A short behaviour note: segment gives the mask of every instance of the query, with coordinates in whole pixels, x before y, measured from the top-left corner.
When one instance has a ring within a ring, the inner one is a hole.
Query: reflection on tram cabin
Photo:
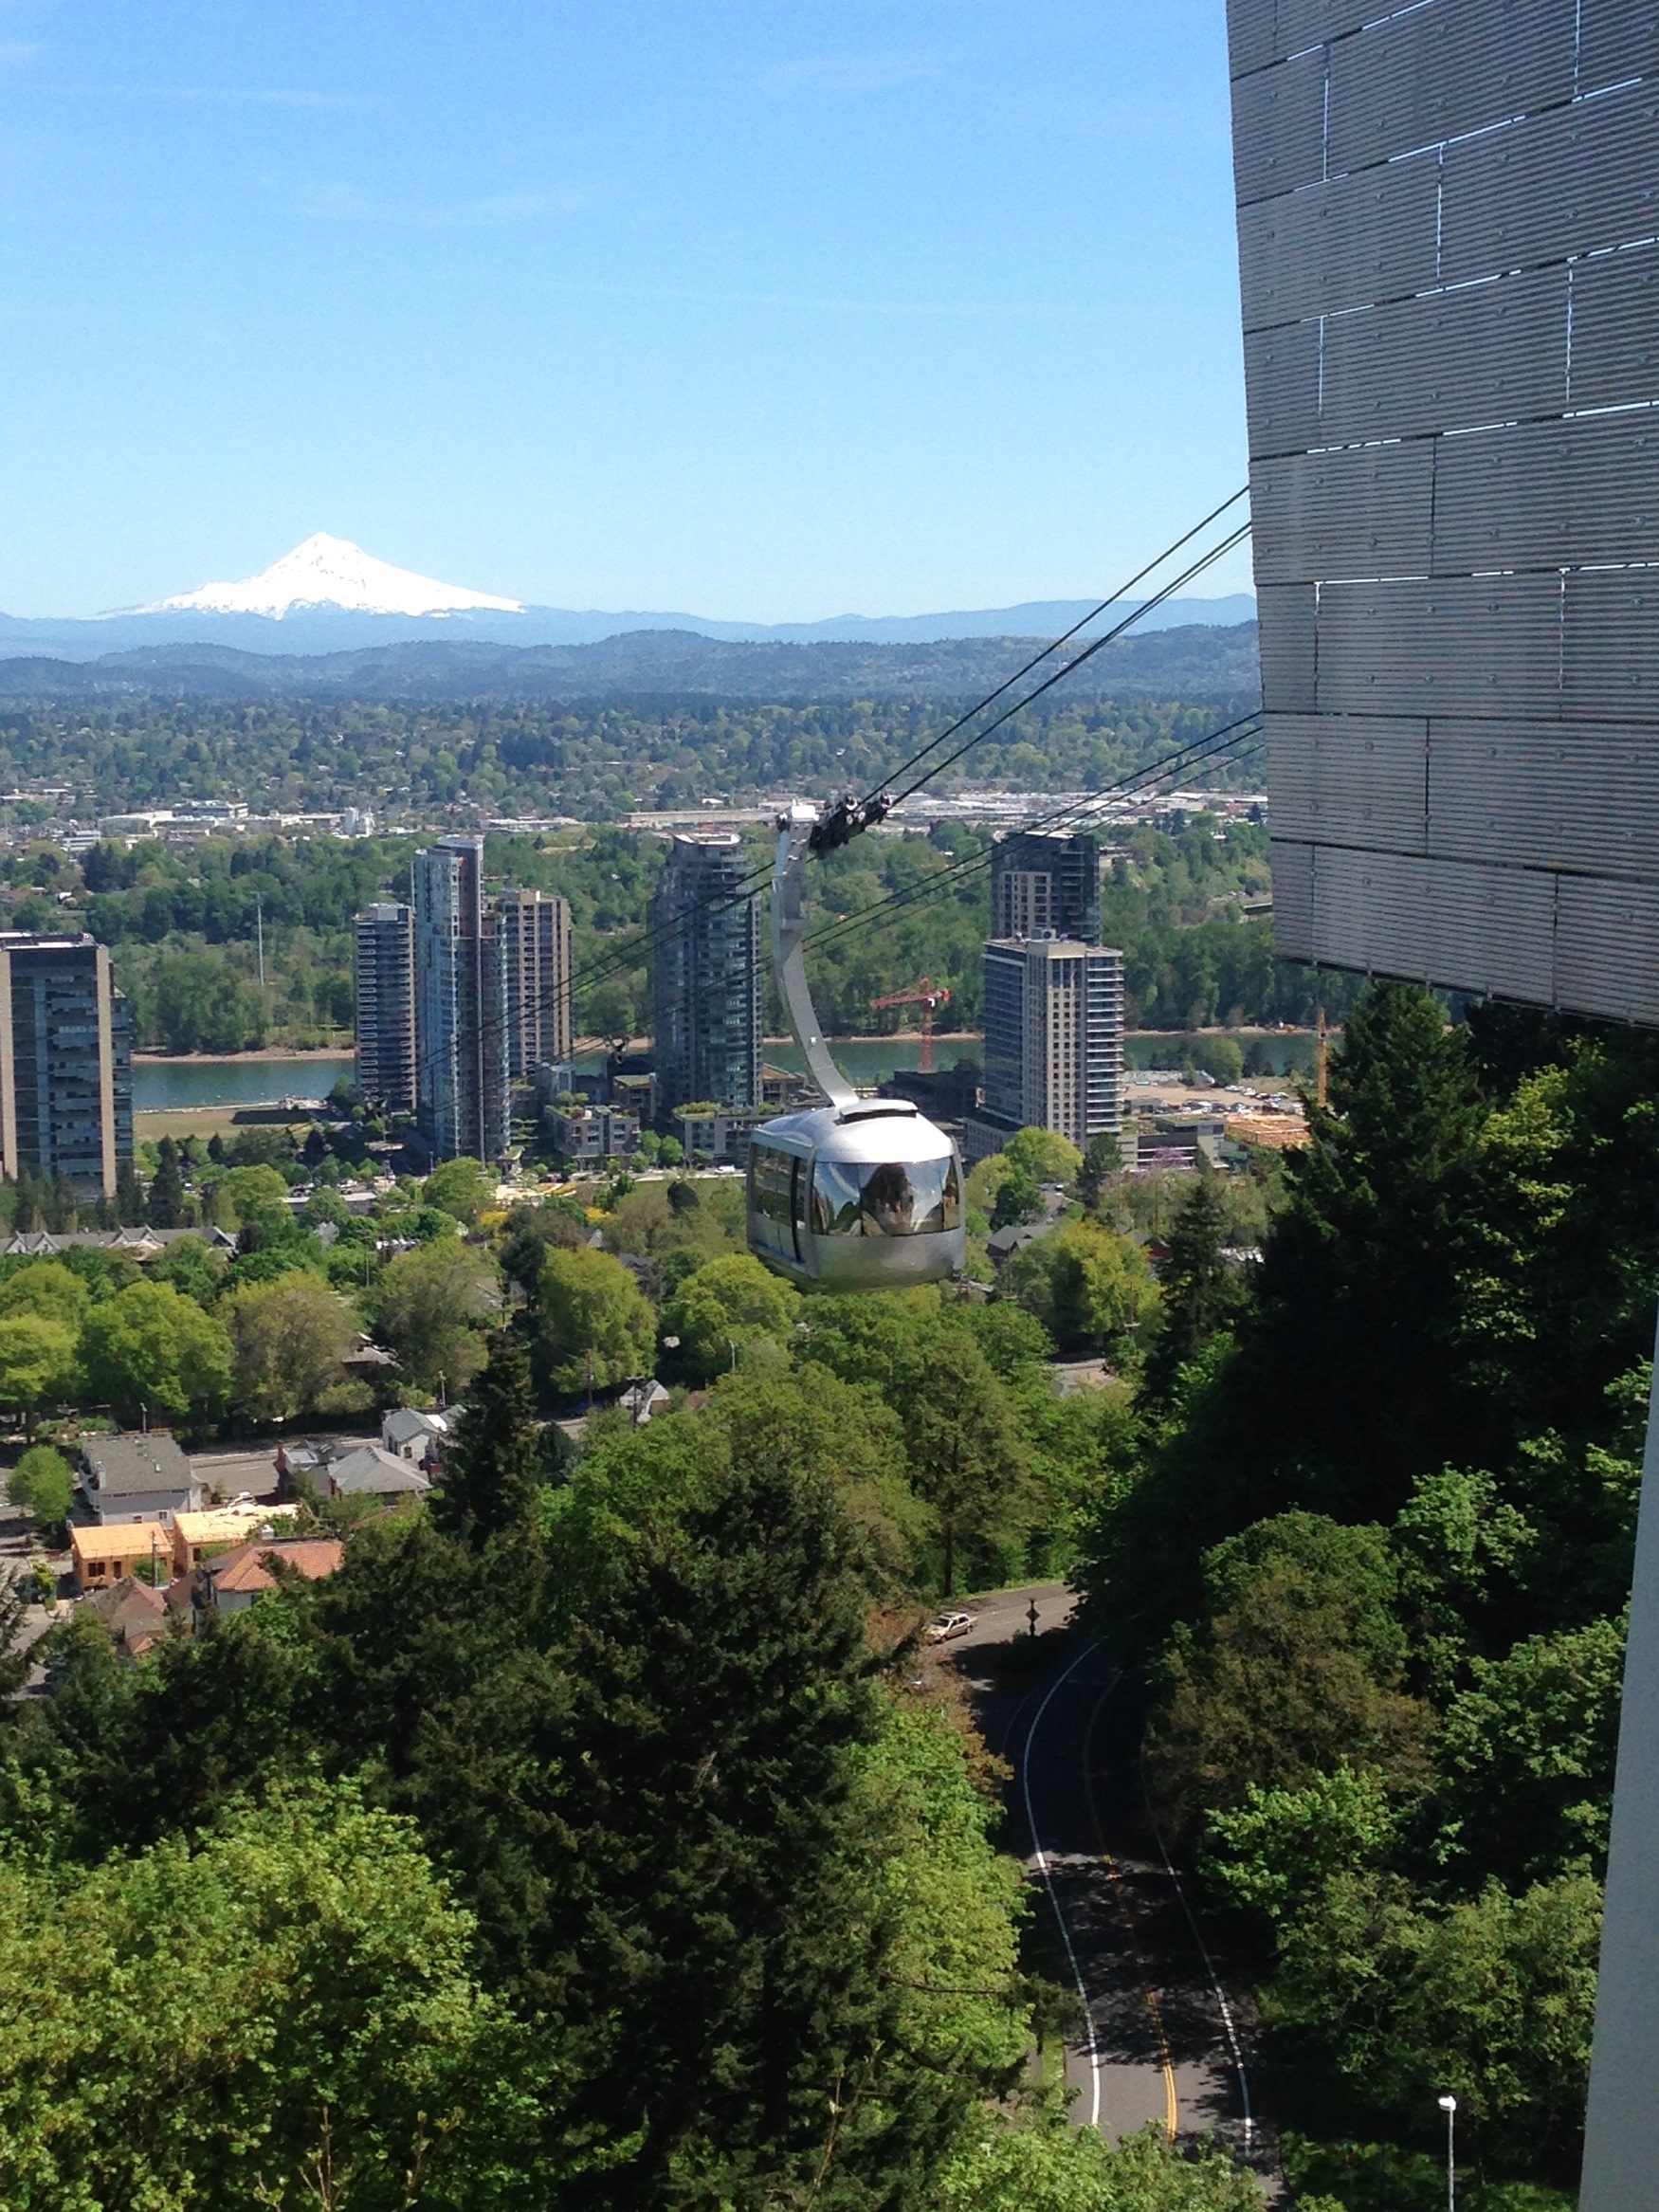
[[[961,1218],[960,1190],[955,1158],[921,1161],[863,1163],[829,1159],[820,1155],[812,1163],[812,1227],[815,1234],[852,1236],[898,1236],[941,1233],[958,1228]]]

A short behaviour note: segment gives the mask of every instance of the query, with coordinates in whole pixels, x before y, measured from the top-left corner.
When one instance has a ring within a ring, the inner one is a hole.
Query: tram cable
[[[938,734],[865,795],[867,805],[923,759],[927,754],[966,726],[976,716],[1126,594],[1248,494],[1248,484],[1238,490],[1056,638],[972,707]],[[1165,593],[1131,612],[1131,620],[1137,620],[1169,594]]]
[[[1250,531],[1248,520],[1113,626],[888,800],[890,787],[981,714],[1246,496],[1248,486],[1239,489],[953,722],[875,786],[859,807],[874,820],[921,790],[992,734],[1242,542]],[[716,913],[761,894],[770,883],[771,863],[762,863],[737,886],[713,898],[690,901],[668,920],[646,925],[631,946],[609,949],[573,971],[567,982],[553,986],[557,997],[568,996],[573,1011],[576,990],[629,970],[664,941],[688,929],[701,912]],[[836,942],[866,916],[933,894],[957,874],[990,863],[987,854],[977,855],[903,894],[893,894],[854,915],[837,918],[815,942]],[[1179,749],[1163,763],[1148,764],[1096,796],[1091,806],[1145,779],[1204,763],[1206,740]],[[505,1033],[507,1016],[505,1008],[480,1027],[483,1039]],[[429,1070],[441,1055],[436,1050],[416,1064]],[[1219,738],[1243,725],[1236,722],[1212,736]],[[572,1021],[572,1050],[578,1047]],[[1026,828],[1045,827],[1042,819]]]

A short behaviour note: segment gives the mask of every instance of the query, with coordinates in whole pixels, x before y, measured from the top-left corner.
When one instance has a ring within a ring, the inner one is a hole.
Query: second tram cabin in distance
[[[882,1101],[805,1111],[768,1122],[753,1138],[749,1156],[748,1240],[751,1251],[792,1279],[836,1292],[903,1288],[957,1274],[966,1260],[961,1173],[952,1140],[903,1102]]]

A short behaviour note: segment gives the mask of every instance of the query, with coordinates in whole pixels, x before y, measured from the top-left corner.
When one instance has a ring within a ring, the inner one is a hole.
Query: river
[[[138,1060],[134,1070],[135,1106],[137,1112],[264,1105],[288,1096],[325,1097],[337,1081],[354,1079],[355,1061],[346,1056],[206,1061]],[[912,1033],[887,1038],[831,1041],[836,1059],[855,1086],[874,1086],[895,1071],[918,1067],[921,1041]],[[1125,1040],[1125,1064],[1134,1069],[1178,1066],[1186,1039],[1176,1033],[1131,1036]],[[1312,1069],[1312,1037],[1300,1034],[1266,1038],[1274,1074]],[[957,1036],[936,1044],[936,1067],[949,1069],[960,1056],[981,1058],[982,1039]],[[773,1065],[799,1071],[803,1062],[795,1045],[774,1042],[767,1045],[765,1056]],[[586,1069],[601,1064],[584,1056],[578,1064]]]
[[[134,1105],[137,1112],[264,1105],[290,1096],[324,1098],[339,1079],[353,1080],[356,1060],[348,1053],[343,1056],[202,1061],[162,1061],[138,1059],[134,1066]]]

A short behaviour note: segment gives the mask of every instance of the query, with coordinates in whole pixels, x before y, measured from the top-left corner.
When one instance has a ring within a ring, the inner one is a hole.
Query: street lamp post
[[[1448,2212],[1455,2212],[1455,2118],[1458,2102],[1453,2094],[1441,2095],[1437,2102],[1447,2117],[1447,2191]]]

